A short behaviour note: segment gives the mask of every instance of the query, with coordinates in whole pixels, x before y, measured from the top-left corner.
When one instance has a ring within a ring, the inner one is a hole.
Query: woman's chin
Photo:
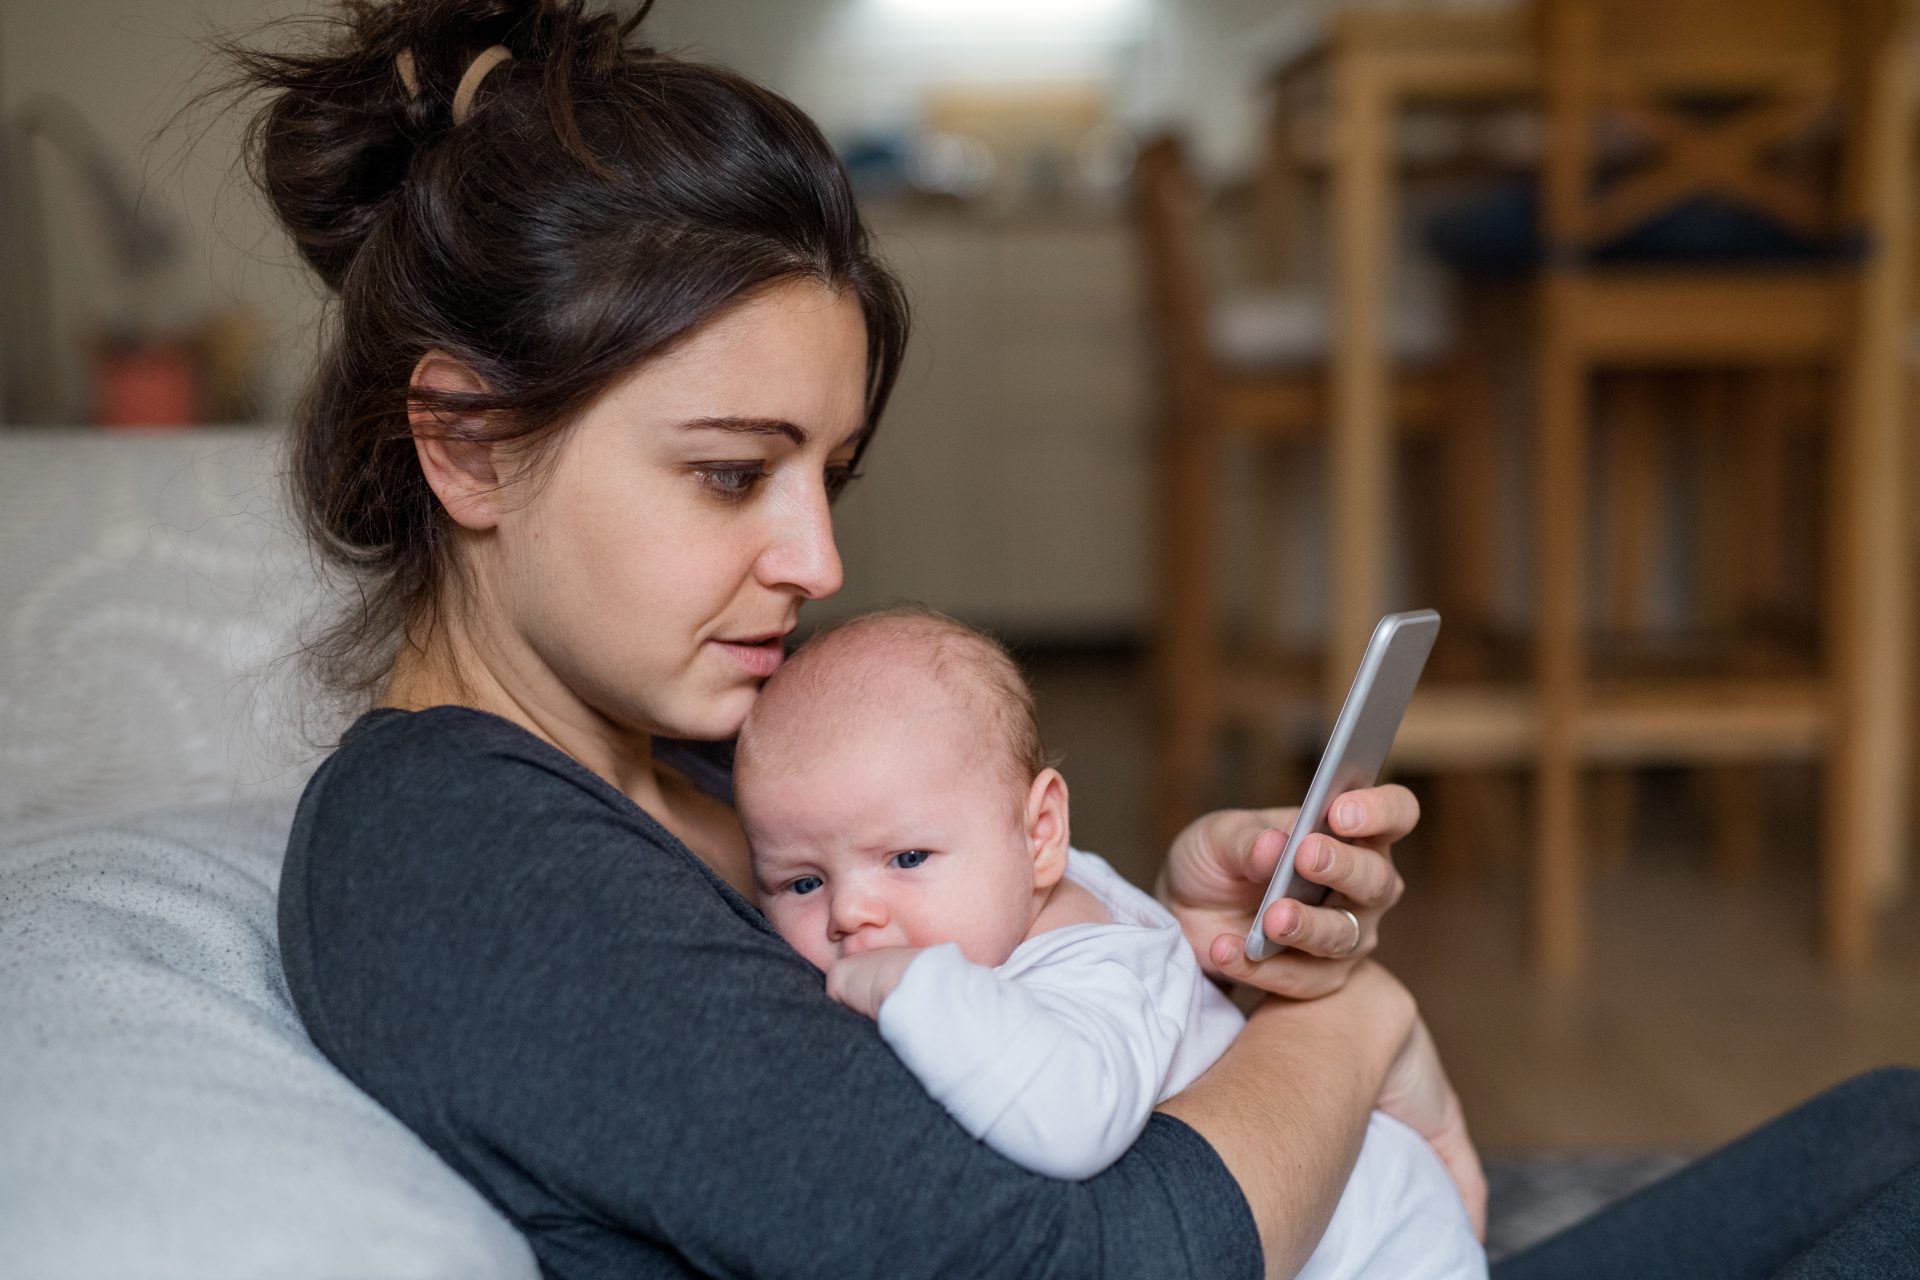
[[[684,717],[676,717],[677,723],[665,732],[664,736],[690,740],[711,741],[729,740],[737,736],[759,692],[758,682],[749,686],[731,688],[718,693],[697,710],[691,709]]]

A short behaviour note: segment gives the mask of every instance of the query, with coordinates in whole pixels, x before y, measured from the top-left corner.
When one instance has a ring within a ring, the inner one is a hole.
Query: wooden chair
[[[1549,140],[1542,177],[1546,258],[1539,284],[1541,439],[1538,466],[1540,764],[1534,954],[1552,974],[1578,970],[1586,949],[1579,777],[1590,766],[1817,758],[1826,768],[1821,866],[1823,954],[1839,967],[1859,966],[1868,952],[1870,903],[1902,847],[1904,744],[1894,707],[1904,704],[1906,607],[1901,520],[1905,507],[1896,362],[1890,360],[1905,273],[1885,260],[1901,246],[1868,242],[1861,233],[1903,202],[1904,157],[1892,155],[1898,109],[1908,110],[1894,0],[1544,0],[1541,9]],[[1586,552],[1591,377],[1599,370],[1707,368],[1824,373],[1833,387],[1822,665],[1811,674],[1770,679],[1738,672],[1680,678],[1603,673],[1590,662]],[[1761,263],[1644,261],[1610,251],[1679,208],[1759,212],[1808,250]]]
[[[1169,836],[1207,804],[1207,781],[1222,731],[1237,727],[1264,739],[1290,708],[1312,720],[1324,712],[1327,675],[1318,653],[1286,655],[1264,645],[1231,646],[1222,626],[1218,573],[1223,472],[1235,442],[1253,442],[1271,459],[1277,446],[1321,438],[1327,421],[1326,334],[1323,300],[1296,295],[1265,298],[1272,317],[1235,326],[1220,323],[1236,309],[1209,296],[1201,235],[1201,200],[1178,139],[1163,135],[1144,145],[1138,161],[1136,199],[1147,267],[1148,294],[1163,364],[1166,408],[1156,467],[1161,534],[1158,573],[1157,685],[1162,734],[1158,792],[1160,828]],[[1404,325],[1395,334],[1405,370],[1395,384],[1397,422],[1410,438],[1436,440],[1448,425],[1449,371],[1433,338]],[[1490,481],[1473,453],[1456,448],[1442,455],[1452,462],[1444,484],[1449,509],[1460,514],[1442,562],[1451,575],[1483,581],[1482,547],[1460,545],[1476,536]]]

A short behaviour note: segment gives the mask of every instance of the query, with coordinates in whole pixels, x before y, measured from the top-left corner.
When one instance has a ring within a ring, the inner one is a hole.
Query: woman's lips
[[[766,640],[752,643],[722,640],[716,640],[712,642],[751,675],[763,679],[772,675],[780,666],[784,658],[784,642],[782,637],[774,637]]]

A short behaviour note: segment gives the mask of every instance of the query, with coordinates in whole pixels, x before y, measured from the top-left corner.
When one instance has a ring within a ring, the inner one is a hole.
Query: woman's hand
[[[1321,907],[1285,899],[1268,910],[1263,924],[1268,937],[1289,949],[1258,963],[1246,958],[1243,941],[1298,813],[1292,809],[1213,811],[1192,823],[1176,837],[1158,881],[1157,896],[1175,915],[1204,967],[1210,973],[1291,998],[1314,998],[1341,988],[1357,964],[1376,949],[1379,918],[1398,901],[1404,886],[1390,859],[1391,843],[1406,836],[1418,822],[1419,806],[1412,793],[1400,785],[1389,785],[1346,793],[1333,803],[1331,824],[1338,837],[1314,836],[1303,844],[1297,864],[1301,875],[1332,890]]]
[[[1485,1241],[1488,1189],[1482,1166],[1467,1130],[1461,1105],[1445,1074],[1438,1053],[1424,1022],[1415,1016],[1410,1033],[1384,1083],[1376,1108],[1408,1125],[1428,1141],[1440,1157],[1461,1196],[1477,1239]]]

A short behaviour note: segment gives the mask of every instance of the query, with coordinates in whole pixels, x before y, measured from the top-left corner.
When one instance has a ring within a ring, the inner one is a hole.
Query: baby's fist
[[[890,947],[845,956],[835,961],[827,972],[827,992],[831,998],[871,1018],[877,1018],[881,1005],[902,980],[906,970],[921,949],[908,947]]]

